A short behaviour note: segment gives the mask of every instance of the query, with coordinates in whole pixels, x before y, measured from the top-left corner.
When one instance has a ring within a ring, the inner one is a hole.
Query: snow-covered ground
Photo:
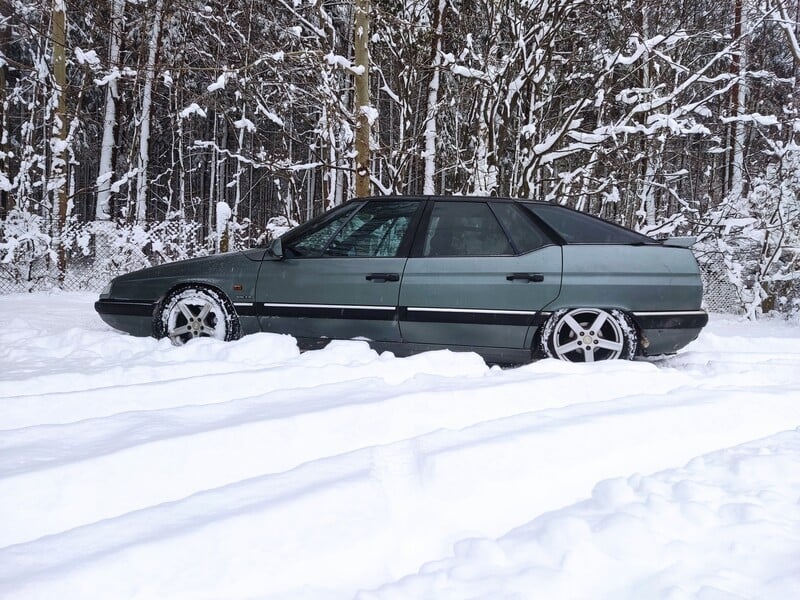
[[[773,320],[754,323],[715,315],[699,340],[678,355],[662,360],[575,365],[546,360],[513,369],[488,368],[477,355],[437,352],[402,359],[374,353],[362,342],[336,342],[323,350],[299,354],[292,337],[258,334],[229,344],[203,339],[177,349],[165,341],[132,338],[108,329],[93,313],[93,294],[37,294],[0,297],[0,598],[217,598],[517,598],[668,599],[800,598],[800,326]]]

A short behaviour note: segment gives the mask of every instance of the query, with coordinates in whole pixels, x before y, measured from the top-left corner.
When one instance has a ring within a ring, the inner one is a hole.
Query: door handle
[[[508,281],[523,280],[529,282],[544,282],[544,275],[539,273],[513,273],[507,275],[506,278]]]
[[[376,282],[398,282],[400,279],[400,275],[397,273],[373,273],[366,275],[366,280]]]

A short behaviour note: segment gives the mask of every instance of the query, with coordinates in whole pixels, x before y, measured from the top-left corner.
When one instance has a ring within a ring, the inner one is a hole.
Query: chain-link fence
[[[793,277],[782,277],[766,273],[765,261],[762,255],[764,245],[753,239],[737,239],[735,244],[722,244],[724,250],[711,243],[700,243],[693,248],[699,264],[704,286],[704,307],[711,312],[742,314],[748,315],[773,312],[788,316],[800,314],[800,279]]]
[[[744,312],[738,288],[733,284],[723,266],[713,263],[701,263],[701,275],[703,282],[704,290],[703,305],[708,312],[740,314]]]
[[[59,272],[54,240],[41,231],[36,221],[13,223],[15,236],[8,236],[0,250],[0,294],[55,289],[71,291],[98,291],[109,280],[119,274],[154,265],[208,254],[200,226],[188,221],[173,221],[135,225],[106,222],[70,223],[63,235],[66,263],[64,273]]]
[[[167,220],[134,224],[114,221],[96,221],[82,222],[72,219],[58,236],[53,233],[55,223],[25,210],[13,209],[0,220],[0,294],[56,289],[71,291],[98,291],[109,280],[118,275],[151,266],[228,250],[241,250],[264,244],[297,224],[281,216],[270,217],[265,226],[257,227],[247,219],[229,221],[219,233],[211,232],[201,223],[176,216]],[[65,269],[58,269],[58,248],[63,248]]]

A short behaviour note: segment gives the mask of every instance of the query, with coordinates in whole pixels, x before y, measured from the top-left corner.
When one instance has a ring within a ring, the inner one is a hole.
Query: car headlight
[[[102,290],[100,293],[101,296],[106,296],[110,295],[112,287],[112,282],[109,282]]]

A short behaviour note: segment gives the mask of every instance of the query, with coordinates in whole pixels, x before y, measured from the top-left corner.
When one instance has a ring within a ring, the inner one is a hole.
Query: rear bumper
[[[697,338],[701,330],[708,322],[708,314],[702,310],[692,310],[690,311],[672,311],[634,312],[632,316],[638,327],[641,335],[641,351],[644,356],[651,356],[675,353]]]
[[[708,314],[702,310],[694,310],[690,311],[663,311],[641,312],[634,312],[633,316],[640,329],[702,329],[708,322]]]
[[[137,336],[152,336],[152,322],[155,306],[154,302],[123,300],[99,299],[94,306],[96,311],[104,322],[115,329]]]

